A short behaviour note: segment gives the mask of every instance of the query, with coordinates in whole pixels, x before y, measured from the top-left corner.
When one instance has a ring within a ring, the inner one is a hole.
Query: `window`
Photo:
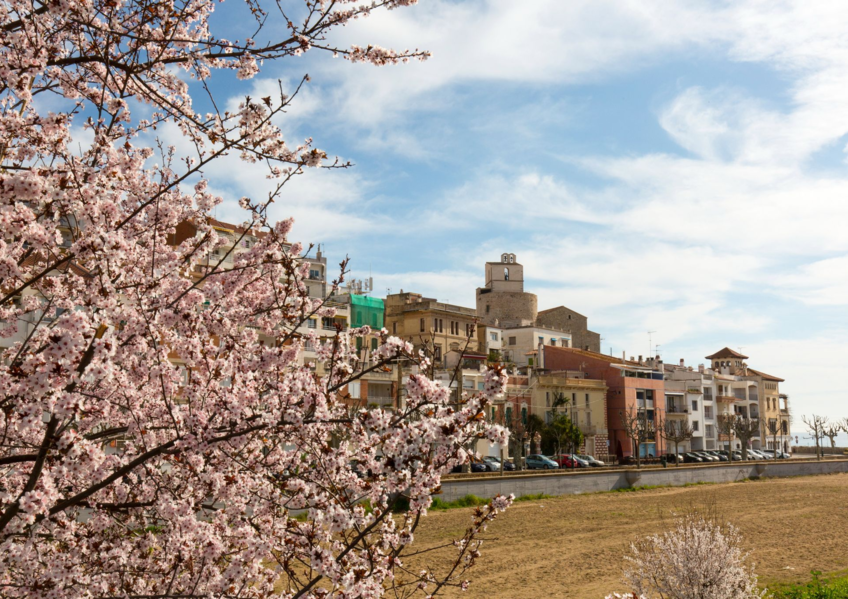
[[[474,325],[472,324],[466,324],[466,337],[471,337],[473,333]]]
[[[538,344],[543,345],[544,345],[544,337],[540,336],[538,338]]]
[[[490,310],[490,305],[487,304],[486,307],[485,312],[488,314]]]
[[[713,418],[712,406],[705,406],[704,412],[705,418]]]
[[[527,410],[526,406],[522,406],[521,411],[521,421],[523,425],[527,425]]]
[[[480,391],[484,390],[484,382],[480,381],[477,384],[477,390]]]
[[[516,337],[512,336],[510,337],[509,338],[509,345],[516,345]]]
[[[371,343],[371,350],[377,350],[378,346],[378,339],[374,338],[372,338]]]
[[[422,318],[420,320],[420,332],[425,332],[425,320],[426,319]]]
[[[315,319],[309,319],[307,322],[307,327],[311,329],[315,329],[317,326],[317,320]]]
[[[321,271],[317,270],[310,269],[309,274],[309,278],[315,280],[319,280],[321,277]]]
[[[550,392],[546,391],[545,394],[545,398],[546,406],[549,407],[550,407]]]
[[[504,268],[504,280],[507,281],[509,280],[509,270],[508,268]]]
[[[443,319],[437,319],[438,327],[438,329],[437,329],[439,333],[443,332]]]
[[[590,405],[590,396],[587,392],[585,395],[585,405],[588,409]]]
[[[442,355],[442,349],[440,345],[436,345],[434,349],[434,360],[439,361],[441,361]]]
[[[505,419],[506,423],[511,423],[512,419],[512,407],[511,405],[507,405],[505,412]]]
[[[348,392],[351,398],[355,399],[359,399],[361,396],[361,384],[359,381],[355,381],[348,384]]]
[[[498,341],[498,334],[496,333],[490,333],[490,337],[491,341]]]
[[[574,406],[576,406],[577,399],[576,398],[577,393],[572,393],[572,401],[571,405]]]
[[[393,322],[392,325],[392,334],[397,334],[397,322]]]
[[[557,338],[551,338],[550,341],[551,346],[556,346],[557,342]]]
[[[692,427],[693,431],[699,431],[699,422],[697,421],[692,421]]]
[[[356,347],[357,351],[360,351],[362,348],[363,341],[361,337],[357,337],[359,338],[356,338]]]
[[[697,400],[692,400],[692,410],[693,412],[697,412],[698,410],[698,404]]]

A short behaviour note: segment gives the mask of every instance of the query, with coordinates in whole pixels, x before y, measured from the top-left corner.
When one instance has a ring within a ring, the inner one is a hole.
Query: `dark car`
[[[697,455],[690,452],[684,453],[684,463],[703,463],[704,459]]]
[[[477,473],[484,472],[488,471],[488,467],[479,461],[470,461],[469,464],[470,468],[469,471],[473,473]],[[463,465],[456,465],[451,471],[451,473],[463,473]]]
[[[528,469],[558,469],[559,465],[550,459],[542,455],[534,454],[533,455],[529,455],[525,458],[525,462]]]
[[[720,460],[715,456],[713,456],[706,452],[702,451],[695,451],[691,452],[698,456],[703,458],[705,462],[719,462]]]
[[[682,454],[667,453],[664,457],[668,463],[677,463],[679,460],[679,463],[685,463],[685,456]]]
[[[708,454],[718,458],[720,462],[721,461],[728,461],[729,459],[727,456],[717,451],[709,450],[704,452]]]

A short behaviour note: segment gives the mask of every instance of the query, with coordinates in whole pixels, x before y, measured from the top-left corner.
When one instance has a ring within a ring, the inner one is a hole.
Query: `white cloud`
[[[824,259],[802,266],[795,272],[777,277],[774,283],[775,289],[779,292],[796,298],[809,305],[848,305],[848,255]]]

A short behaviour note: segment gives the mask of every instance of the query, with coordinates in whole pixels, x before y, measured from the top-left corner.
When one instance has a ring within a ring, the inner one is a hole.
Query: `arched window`
[[[510,254],[509,259],[509,263],[511,263],[511,264],[515,262],[515,256],[512,254]]]
[[[524,404],[521,409],[521,421],[523,425],[527,425],[527,408]]]
[[[504,268],[504,280],[508,281],[509,279],[509,270],[508,268]]]

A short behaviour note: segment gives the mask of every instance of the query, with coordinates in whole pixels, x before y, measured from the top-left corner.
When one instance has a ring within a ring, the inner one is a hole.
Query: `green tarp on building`
[[[378,298],[374,298],[362,295],[351,295],[351,322],[353,327],[359,327],[367,325],[378,330],[384,326],[384,301]]]

